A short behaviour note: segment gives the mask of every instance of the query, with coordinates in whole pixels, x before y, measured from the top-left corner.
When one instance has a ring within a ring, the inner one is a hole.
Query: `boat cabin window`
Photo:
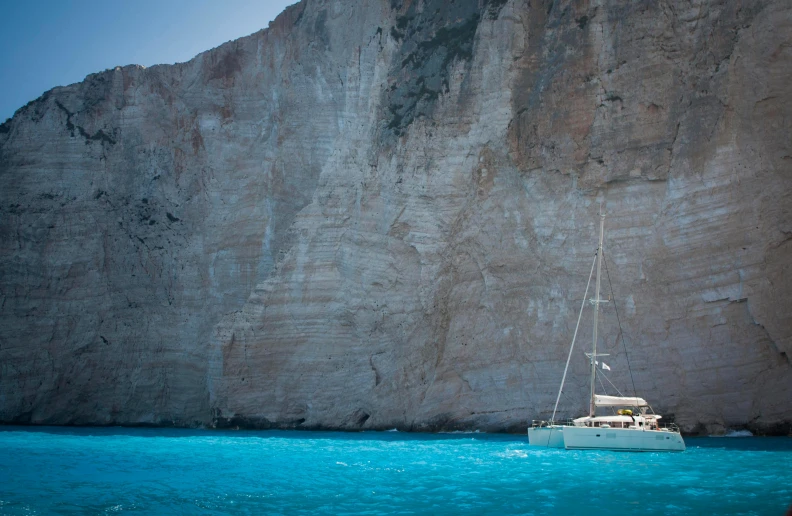
[[[645,424],[642,422],[637,422],[637,425],[635,423],[614,421],[613,422],[605,421],[590,421],[585,423],[586,426],[593,427],[601,427],[604,425],[609,425],[610,428],[630,428],[632,424],[635,429],[636,426],[642,426]],[[656,428],[656,425],[651,422],[647,422],[646,425],[647,428]]]

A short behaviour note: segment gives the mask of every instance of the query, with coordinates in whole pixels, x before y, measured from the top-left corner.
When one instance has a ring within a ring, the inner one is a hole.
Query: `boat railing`
[[[565,420],[557,421],[549,420],[551,421],[539,420],[532,420],[531,428],[538,428],[554,426],[574,426],[573,419],[567,419]]]
[[[674,423],[668,423],[661,425],[657,425],[655,429],[658,431],[664,432],[668,432],[681,433],[679,426]]]

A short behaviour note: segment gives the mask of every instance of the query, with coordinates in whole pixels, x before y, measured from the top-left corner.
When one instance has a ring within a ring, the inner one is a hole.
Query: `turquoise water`
[[[548,450],[528,447],[527,437],[474,434],[442,434],[294,432],[232,432],[147,429],[77,429],[0,427],[0,514],[96,514],[132,511],[144,514],[630,514],[783,514],[792,501],[792,438],[688,438],[688,451],[674,454]]]

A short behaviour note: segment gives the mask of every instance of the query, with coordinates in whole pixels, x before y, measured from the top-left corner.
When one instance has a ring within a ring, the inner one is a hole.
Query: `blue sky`
[[[146,66],[187,61],[200,52],[265,28],[285,8],[298,0],[10,0],[0,4],[0,123],[11,117],[16,110],[51,88],[82,81],[86,75],[120,65],[139,64]]]

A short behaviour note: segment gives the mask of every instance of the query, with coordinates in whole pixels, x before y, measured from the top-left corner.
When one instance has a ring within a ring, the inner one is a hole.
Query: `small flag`
[[[602,365],[602,369],[605,370],[611,370],[611,369],[608,365],[603,362]]]

